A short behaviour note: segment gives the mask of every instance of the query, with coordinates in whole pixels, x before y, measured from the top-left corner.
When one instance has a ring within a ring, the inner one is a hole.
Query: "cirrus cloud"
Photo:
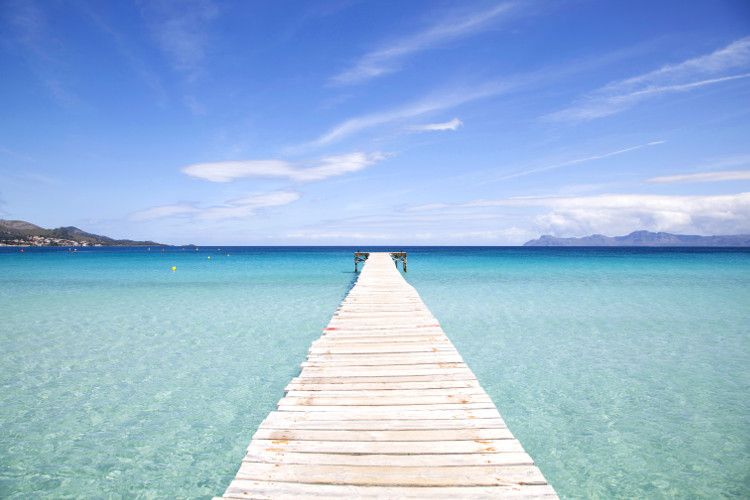
[[[448,41],[475,34],[488,28],[491,22],[509,14],[517,4],[510,2],[495,5],[489,9],[470,13],[466,16],[452,19],[448,21],[436,24],[420,32],[386,43],[379,48],[365,54],[349,68],[338,74],[331,79],[332,83],[338,85],[356,84],[397,71],[399,67],[399,63],[409,55],[430,49]]]
[[[667,65],[653,71],[622,80],[612,82],[590,93],[569,107],[547,115],[546,119],[554,121],[586,121],[604,117],[624,111],[642,101],[662,94],[692,91],[704,87],[731,81],[750,78],[750,74],[747,70],[750,66],[750,37],[746,37],[733,42],[711,53],[683,61],[677,64]],[[743,72],[732,74],[726,72],[739,70]]]

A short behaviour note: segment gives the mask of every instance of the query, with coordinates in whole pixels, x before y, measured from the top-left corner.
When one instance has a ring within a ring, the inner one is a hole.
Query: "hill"
[[[46,229],[25,221],[0,219],[0,246],[162,246],[162,244],[150,241],[139,241],[124,239],[119,240],[86,232],[74,226],[62,227],[51,229]]]
[[[569,247],[592,246],[599,247],[603,246],[652,247],[750,247],[750,235],[724,235],[714,236],[682,235],[663,232],[636,231],[627,235],[611,237],[598,234],[575,238],[561,238],[548,235],[544,235],[537,239],[526,242],[523,246],[565,246]]]

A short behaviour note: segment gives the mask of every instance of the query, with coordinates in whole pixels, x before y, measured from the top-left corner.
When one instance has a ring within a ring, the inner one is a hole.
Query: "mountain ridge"
[[[143,241],[124,239],[115,239],[105,236],[87,232],[75,226],[67,226],[50,229],[46,229],[26,221],[0,219],[0,246],[7,246],[167,246],[160,243],[149,241]]]
[[[642,230],[632,232],[626,235],[612,237],[598,234],[581,237],[562,238],[549,235],[543,235],[538,238],[526,242],[523,246],[561,246],[570,247],[581,246],[614,247],[618,246],[627,247],[750,247],[750,235],[715,235],[711,236],[685,235],[662,232],[654,232]]]

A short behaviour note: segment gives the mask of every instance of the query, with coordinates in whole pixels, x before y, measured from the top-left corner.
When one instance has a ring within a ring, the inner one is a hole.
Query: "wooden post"
[[[403,272],[407,272],[407,253],[402,251],[400,252],[395,252],[389,253],[395,265],[397,269],[398,267],[399,260],[402,264]]]
[[[369,252],[363,252],[358,251],[354,252],[354,257],[355,273],[358,272],[358,263],[362,262],[364,263],[367,259],[369,255]]]

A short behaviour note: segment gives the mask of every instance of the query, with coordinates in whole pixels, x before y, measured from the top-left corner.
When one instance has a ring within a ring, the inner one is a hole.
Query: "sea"
[[[146,247],[142,248],[0,249],[0,498],[208,498],[222,493],[234,475],[255,428],[283,395],[284,385],[297,374],[311,342],[317,338],[356,279],[351,247]],[[562,498],[750,498],[750,250],[724,249],[406,247],[382,249],[408,251],[407,280],[414,285],[500,410],[511,429]]]

